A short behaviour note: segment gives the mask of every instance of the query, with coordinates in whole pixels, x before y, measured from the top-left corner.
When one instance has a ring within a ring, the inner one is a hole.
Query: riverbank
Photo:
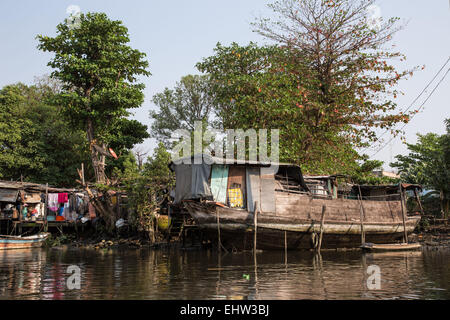
[[[134,249],[145,248],[163,249],[170,248],[212,248],[211,242],[203,241],[193,237],[184,243],[179,239],[174,239],[167,241],[164,234],[161,233],[155,236],[155,241],[153,242],[147,237],[142,235],[130,234],[123,234],[109,235],[101,233],[89,232],[91,233],[79,234],[73,233],[53,235],[47,240],[46,247],[55,247],[67,245],[73,248],[103,250],[107,249],[124,248]],[[440,224],[426,227],[420,232],[415,232],[408,237],[408,242],[417,242],[421,243],[423,247],[431,248],[437,248],[441,247],[450,248],[450,226],[445,224]],[[350,248],[342,248],[338,249],[323,250],[328,251],[350,251],[359,250],[359,248],[352,249]]]
[[[419,233],[413,233],[409,238],[410,241],[416,242],[420,242],[423,246],[437,247],[442,246],[446,247],[450,247],[450,225],[444,223],[442,224],[438,224],[429,226],[425,228],[426,229]]]

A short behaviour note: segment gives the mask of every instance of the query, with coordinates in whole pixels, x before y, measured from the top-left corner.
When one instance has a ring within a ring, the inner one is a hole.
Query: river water
[[[121,249],[101,250],[60,247],[62,248],[0,251],[0,299],[193,299],[389,299],[450,299],[450,248],[436,250],[426,249],[416,252],[392,253],[364,253],[353,251],[324,252],[320,255],[309,252],[289,252],[286,257],[283,252],[261,252],[254,255],[250,252],[220,255],[214,250],[179,250]]]

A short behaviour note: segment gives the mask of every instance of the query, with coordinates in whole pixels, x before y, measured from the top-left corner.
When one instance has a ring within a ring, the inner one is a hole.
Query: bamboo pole
[[[408,240],[406,226],[406,215],[404,205],[404,196],[402,187],[400,182],[399,186],[400,196],[401,205],[402,215],[402,216],[404,231],[404,243],[408,243]]]
[[[318,247],[318,252],[320,253],[322,241],[323,236],[323,232],[324,220],[326,211],[326,207],[327,206],[323,205],[322,210],[321,222],[320,227],[320,231]]]

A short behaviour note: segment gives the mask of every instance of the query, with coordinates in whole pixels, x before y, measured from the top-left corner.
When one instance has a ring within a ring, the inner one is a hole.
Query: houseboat
[[[228,160],[207,155],[197,155],[190,158],[185,158],[169,164],[176,176],[176,184],[174,198],[174,205],[183,207],[194,219],[197,225],[210,240],[227,249],[248,250],[291,249],[340,248],[357,248],[366,243],[382,244],[395,243],[407,239],[408,234],[412,233],[420,220],[420,214],[412,216],[407,214],[405,199],[405,190],[413,190],[417,196],[418,185],[364,186],[352,185],[344,192],[340,192],[337,183],[338,176],[303,176],[300,166],[286,163],[266,163],[255,161]]]

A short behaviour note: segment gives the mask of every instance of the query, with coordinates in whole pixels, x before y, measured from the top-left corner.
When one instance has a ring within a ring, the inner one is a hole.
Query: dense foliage
[[[129,40],[128,31],[121,21],[110,20],[104,13],[89,13],[80,15],[78,26],[74,27],[69,24],[67,20],[57,26],[57,35],[53,37],[38,35],[39,49],[55,53],[55,57],[47,64],[54,69],[52,77],[60,80],[63,85],[63,89],[58,99],[64,113],[71,121],[74,126],[86,132],[91,154],[92,166],[95,172],[96,181],[102,183],[106,182],[105,169],[105,155],[96,146],[106,150],[108,145],[113,142],[118,132],[113,130],[118,127],[123,128],[125,118],[130,115],[129,109],[136,108],[142,104],[144,97],[142,92],[144,85],[138,81],[138,77],[151,75],[147,70],[148,63],[145,59],[145,54],[128,46]],[[129,121],[126,126],[137,124]],[[142,130],[142,125],[138,124],[138,130]]]
[[[215,111],[224,128],[280,129],[280,156],[282,160],[298,163],[309,173],[341,173],[354,174],[361,169],[359,162],[364,159],[354,149],[377,140],[376,128],[391,129],[395,134],[394,125],[399,122],[407,122],[410,115],[397,111],[394,100],[399,93],[394,89],[398,81],[412,75],[414,69],[398,71],[392,64],[392,60],[405,58],[402,54],[385,48],[398,28],[396,24],[397,19],[391,19],[381,24],[379,29],[373,29],[366,21],[366,10],[374,1],[332,1],[313,0],[303,1],[283,0],[270,5],[277,17],[273,19],[261,19],[254,24],[255,30],[276,43],[269,46],[260,46],[254,43],[244,46],[234,43],[229,46],[217,45],[214,55],[203,60],[197,67],[210,76],[215,97]]]
[[[174,89],[165,88],[163,92],[154,95],[152,101],[158,107],[158,111],[150,111],[150,117],[154,120],[151,127],[151,133],[153,137],[162,142],[168,147],[169,141],[174,131],[178,129],[194,130],[195,121],[209,122],[214,106],[213,95],[208,76],[188,75],[181,78],[181,80],[175,85]]]
[[[174,175],[169,169],[169,165],[171,161],[171,155],[167,151],[164,145],[161,142],[154,152],[153,156],[148,158],[142,170],[139,170],[135,156],[130,153],[126,158],[123,171],[117,173],[120,178],[121,188],[127,192],[129,209],[131,210],[130,222],[137,230],[153,236],[156,214],[157,210],[160,206],[167,198],[170,189],[173,188],[175,180]]]
[[[20,84],[6,86],[0,90],[0,179],[8,179],[30,181],[38,183],[48,183],[55,186],[73,186],[77,177],[77,170],[82,162],[88,163],[87,142],[83,131],[72,128],[60,113],[58,107],[50,103],[55,93],[49,85],[38,85],[28,86]]]
[[[391,164],[392,167],[398,168],[401,178],[406,182],[422,184],[426,188],[434,190],[438,192],[441,203],[441,214],[447,219],[450,207],[450,119],[445,120],[447,133],[442,135],[438,135],[433,133],[429,133],[425,135],[418,134],[418,142],[415,144],[407,144],[409,154],[405,156],[400,154],[396,156],[397,161]]]

